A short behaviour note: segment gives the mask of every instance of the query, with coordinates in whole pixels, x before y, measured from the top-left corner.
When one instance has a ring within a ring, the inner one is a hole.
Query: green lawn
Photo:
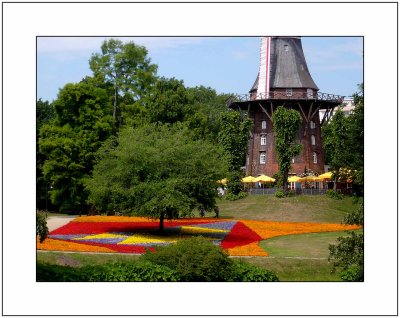
[[[345,232],[330,232],[328,233],[313,233],[298,235],[292,235],[277,237],[260,242],[260,246],[269,253],[270,257],[255,257],[243,258],[246,261],[276,272],[281,281],[341,281],[337,273],[331,274],[332,264],[328,262],[329,244],[335,244],[337,237],[347,235]],[[323,195],[319,196],[298,196],[280,199],[272,195],[251,195],[241,200],[233,201],[219,200],[220,218],[246,219],[297,222],[342,223],[346,214],[357,209],[358,205],[352,203],[352,198],[346,197],[342,200],[335,200]],[[79,266],[104,263],[116,260],[131,260],[139,257],[134,255],[48,252],[38,251],[37,256],[37,261],[55,264],[73,266]]]
[[[225,218],[263,220],[293,222],[309,222],[332,223],[342,223],[344,215],[356,209],[356,205],[352,203],[352,197],[346,197],[342,200],[338,200],[332,199],[324,195],[315,195],[311,196],[303,195],[285,198],[277,198],[273,195],[250,195],[245,198],[240,200],[234,201],[219,200],[218,205],[220,209],[220,217]]]

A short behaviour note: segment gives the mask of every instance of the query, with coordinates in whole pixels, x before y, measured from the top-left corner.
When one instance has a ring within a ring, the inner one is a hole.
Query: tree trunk
[[[284,171],[283,176],[283,191],[285,195],[287,195],[288,189],[287,190],[288,186],[287,188],[288,182],[288,171]]]
[[[160,218],[159,229],[160,232],[163,232],[164,228],[164,212],[161,212]]]
[[[114,98],[113,113],[113,117],[115,128],[117,127],[117,108],[118,92],[118,87],[116,82],[115,81],[114,88]]]

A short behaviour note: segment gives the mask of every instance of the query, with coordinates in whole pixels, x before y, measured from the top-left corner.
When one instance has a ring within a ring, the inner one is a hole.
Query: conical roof
[[[309,88],[319,90],[319,89],[313,80],[309,71],[305,58],[300,37],[271,37],[270,59],[269,72],[265,76],[269,76],[270,89],[279,88]],[[260,71],[250,91],[250,92],[257,91],[260,80]]]
[[[305,58],[300,37],[273,37],[271,43],[271,59],[270,88],[311,88],[319,91],[319,89],[313,80],[309,72]]]

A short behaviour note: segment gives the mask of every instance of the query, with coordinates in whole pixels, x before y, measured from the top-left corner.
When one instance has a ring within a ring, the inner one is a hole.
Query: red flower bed
[[[221,246],[223,249],[227,249],[239,246],[247,245],[248,244],[262,240],[261,236],[260,236],[245,225],[241,222],[237,222],[225,239],[222,241]]]

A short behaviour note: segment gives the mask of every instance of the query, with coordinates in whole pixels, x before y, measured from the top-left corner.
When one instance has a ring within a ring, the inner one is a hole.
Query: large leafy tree
[[[279,106],[273,114],[273,121],[275,140],[275,147],[278,161],[279,173],[283,179],[283,191],[287,193],[287,185],[288,173],[291,168],[291,162],[292,158],[298,155],[302,151],[303,147],[296,139],[302,120],[301,116],[297,110],[284,108],[283,106]]]
[[[40,154],[46,158],[42,168],[44,178],[51,187],[50,196],[52,203],[65,211],[82,211],[85,207],[86,196],[84,192],[82,180],[90,175],[95,161],[95,154],[103,142],[110,136],[112,129],[112,120],[108,98],[105,90],[83,82],[76,84],[68,84],[60,90],[58,97],[54,102],[55,118],[50,122],[42,126],[40,130],[39,147]]]
[[[225,102],[228,96],[224,94],[217,94],[215,90],[209,87],[199,86],[198,87],[188,88],[187,89],[190,96],[192,113],[194,113],[186,119],[188,127],[195,133],[198,138],[205,139],[214,142],[218,139],[218,135],[221,128],[221,116],[228,111]]]
[[[36,104],[36,145],[37,149],[36,154],[36,196],[37,200],[36,204],[38,209],[48,209],[48,201],[47,195],[48,189],[48,185],[43,176],[42,169],[45,159],[46,159],[44,155],[38,151],[39,143],[39,132],[43,125],[47,124],[53,120],[55,116],[55,113],[53,105],[47,101],[43,101],[42,99],[39,99]]]
[[[144,96],[140,102],[144,105],[150,123],[167,123],[172,124],[178,122],[182,122],[189,116],[193,114],[193,111],[191,107],[192,102],[183,81],[178,80],[174,78],[166,78],[162,77],[156,81],[155,85],[150,89],[149,93]]]
[[[340,177],[340,171],[351,171],[354,184],[358,186],[361,194],[363,193],[363,175],[364,153],[364,110],[363,85],[361,84],[357,93],[353,95],[355,104],[355,108],[352,114],[346,117],[342,109],[338,108],[331,121],[323,125],[323,139],[324,151],[326,155],[326,161],[335,173],[335,179],[337,182]],[[347,174],[344,179],[347,179]]]
[[[100,152],[100,160],[93,171],[93,177],[87,180],[86,188],[89,192],[89,202],[100,212],[118,212],[129,215],[140,215],[160,219],[160,230],[162,230],[164,219],[188,215],[195,209],[202,209],[209,211],[215,207],[217,194],[215,182],[225,175],[226,167],[222,149],[217,146],[203,140],[195,140],[192,133],[181,124],[172,125],[150,124],[138,128],[126,127],[121,130],[118,139],[118,145],[114,147],[110,144],[104,146]]]
[[[113,102],[113,118],[116,126],[120,125],[121,121],[119,108],[120,104],[120,98],[124,98],[124,103],[131,102],[141,98],[154,81],[157,68],[156,64],[152,64],[150,58],[147,57],[147,48],[137,45],[133,42],[124,43],[116,39],[111,39],[103,42],[100,53],[93,54],[89,62],[95,78],[108,84],[112,85],[114,91]]]

